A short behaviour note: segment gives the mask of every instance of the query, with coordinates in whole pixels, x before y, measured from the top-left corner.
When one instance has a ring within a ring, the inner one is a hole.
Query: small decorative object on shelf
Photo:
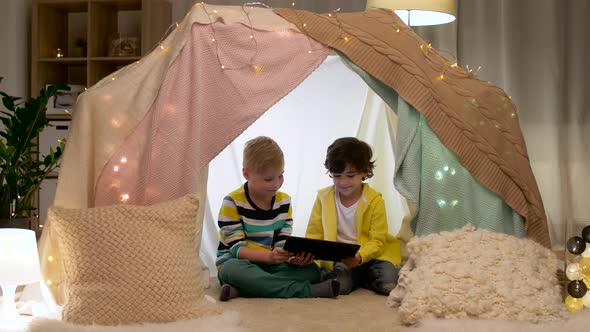
[[[57,58],[63,58],[65,56],[62,50],[60,49],[62,48],[56,48],[54,51],[54,57]]]
[[[110,43],[109,52],[109,56],[135,56],[139,55],[139,39],[136,37],[131,37],[125,36],[119,33],[117,33],[112,36]]]
[[[72,55],[70,56],[77,57],[86,57],[87,55],[87,43],[86,39],[85,39],[81,37],[75,39],[74,44],[73,42]]]
[[[584,307],[590,308],[590,291],[587,290],[590,288],[590,225],[586,225],[583,229],[580,236],[574,236],[568,239],[566,246],[568,252],[573,255],[572,261],[568,260],[568,264],[566,268],[566,275],[568,280],[567,289],[568,294],[565,300],[566,308],[573,313],[577,312]]]
[[[80,94],[86,91],[86,87],[82,85],[78,85],[68,84],[69,90],[60,90],[56,91],[54,95],[49,98],[47,106],[47,114],[73,114],[74,106]],[[50,86],[47,84],[46,88]]]

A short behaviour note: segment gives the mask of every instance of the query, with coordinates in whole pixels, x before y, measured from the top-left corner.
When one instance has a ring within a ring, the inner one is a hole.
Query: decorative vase
[[[87,55],[87,51],[85,47],[73,47],[72,49],[71,56],[74,57],[86,57]]]

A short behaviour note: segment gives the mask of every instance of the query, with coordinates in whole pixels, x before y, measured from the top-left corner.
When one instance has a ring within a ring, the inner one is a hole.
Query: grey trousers
[[[395,268],[393,264],[387,261],[379,260],[373,260],[354,268],[350,268],[344,264],[339,262],[335,262],[333,271],[322,270],[322,280],[333,279],[337,279],[340,283],[340,295],[346,295],[360,287],[366,288],[374,291],[379,294],[388,295],[394,289],[397,284],[399,271]]]

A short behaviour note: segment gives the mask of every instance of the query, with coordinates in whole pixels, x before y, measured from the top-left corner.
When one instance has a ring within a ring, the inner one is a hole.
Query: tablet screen
[[[300,237],[290,236],[286,240],[284,249],[293,253],[309,253],[315,256],[315,259],[338,262],[345,258],[354,256],[360,247],[360,245],[347,243],[324,240],[320,240]]]

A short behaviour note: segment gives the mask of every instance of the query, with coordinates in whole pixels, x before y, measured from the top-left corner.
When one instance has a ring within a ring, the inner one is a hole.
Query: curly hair
[[[373,156],[372,150],[369,144],[354,137],[344,137],[335,140],[328,148],[324,165],[330,173],[342,173],[348,165],[354,166],[358,172],[367,173],[367,176],[363,180],[373,177],[373,170],[375,166],[375,162],[371,160]]]

